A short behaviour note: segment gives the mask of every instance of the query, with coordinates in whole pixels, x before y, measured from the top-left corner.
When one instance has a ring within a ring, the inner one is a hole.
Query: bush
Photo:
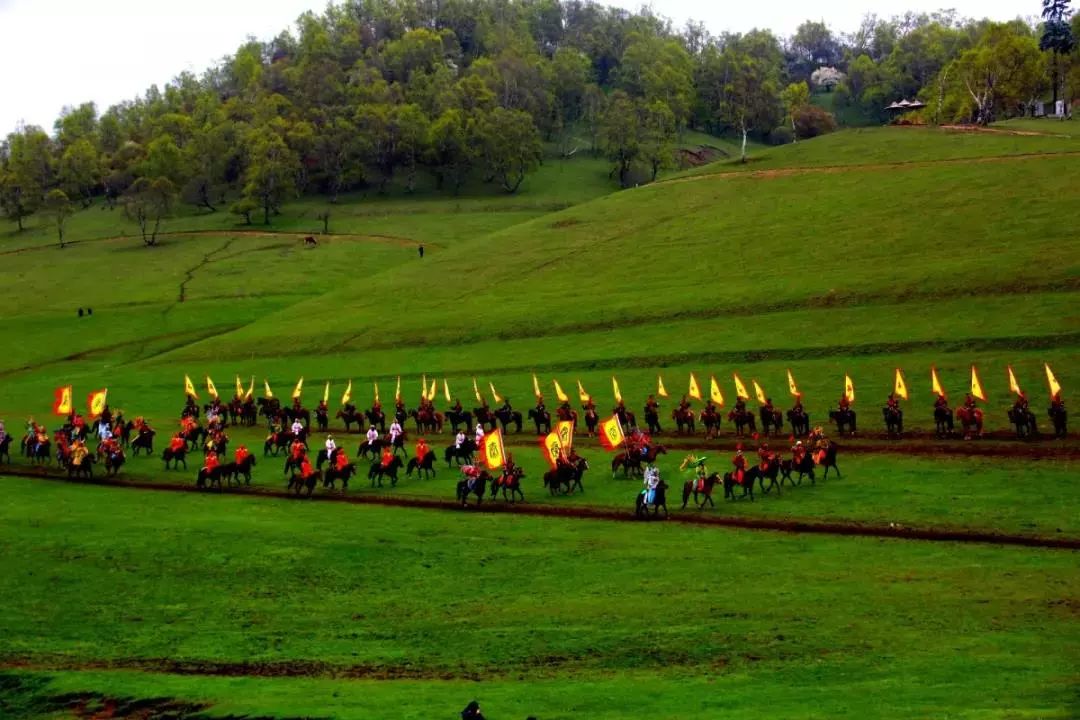
[[[794,139],[793,131],[790,127],[781,125],[775,128],[769,133],[768,140],[771,145],[779,145],[790,144]]]
[[[798,138],[807,139],[833,132],[837,129],[837,122],[832,114],[818,107],[811,105],[807,105],[796,111],[794,119]]]

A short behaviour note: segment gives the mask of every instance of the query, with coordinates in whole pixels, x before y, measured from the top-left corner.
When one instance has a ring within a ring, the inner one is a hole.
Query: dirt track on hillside
[[[679,511],[673,487],[671,506],[675,513],[656,520],[690,525],[777,532],[945,542],[963,542],[1059,549],[1080,550],[1080,537],[1022,534],[955,528],[911,527],[893,523],[881,524],[831,520],[754,518],[706,514],[695,511]],[[245,488],[221,491],[201,491],[192,484],[160,483],[99,478],[91,481],[72,480],[54,471],[42,469],[2,470],[2,475],[150,491],[210,494],[224,492],[229,494],[303,502],[330,502],[403,508],[449,511],[462,513],[506,514],[617,522],[645,522],[635,517],[628,507],[626,511],[608,508],[570,507],[536,504],[511,504],[500,501],[488,501],[476,506],[463,507],[455,501],[411,497],[369,496],[318,494],[309,499],[297,497],[283,490]]]

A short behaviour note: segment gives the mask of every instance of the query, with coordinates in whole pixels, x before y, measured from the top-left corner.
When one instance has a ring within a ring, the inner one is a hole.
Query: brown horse
[[[672,411],[672,418],[675,422],[677,427],[677,432],[681,434],[685,431],[691,434],[695,433],[695,416],[693,411],[688,408],[684,410],[677,408]]]
[[[501,488],[504,500],[508,500],[512,503],[516,501],[516,497],[520,496],[521,500],[524,501],[524,495],[521,489],[521,481],[525,476],[523,469],[518,465],[508,472],[504,471],[499,477],[494,479],[491,484],[491,498],[495,499]]]
[[[705,478],[687,481],[683,487],[683,498],[682,509],[686,509],[691,494],[696,505],[701,510],[707,502],[710,506],[715,507],[712,497],[714,486],[723,482],[718,474],[714,473]],[[703,498],[699,503],[699,494]]]
[[[983,413],[981,409],[977,408],[969,408],[966,406],[962,406],[956,409],[956,417],[960,422],[962,426],[965,439],[972,439],[974,430],[974,437],[981,438],[983,430]]]

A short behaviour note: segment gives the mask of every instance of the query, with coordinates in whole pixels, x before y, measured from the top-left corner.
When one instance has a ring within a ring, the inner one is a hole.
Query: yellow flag
[[[689,382],[688,393],[689,397],[699,400],[701,400],[702,396],[699,384],[695,375],[693,372],[691,372]]]
[[[92,419],[100,416],[104,411],[107,404],[107,389],[102,389],[89,394],[88,399],[88,406],[89,414]]]
[[[849,375],[845,375],[845,380],[844,393],[849,403],[855,403],[855,392],[853,382]]]
[[[908,399],[908,391],[901,370],[897,367],[895,373],[894,394],[897,396],[906,400]]]
[[[433,401],[437,393],[437,380],[433,378],[427,397],[427,401]]]
[[[546,436],[542,442],[542,451],[545,459],[553,469],[556,467],[558,457],[564,453],[564,447],[558,433],[553,431]]]
[[[184,378],[185,390],[186,395],[193,398],[197,400],[198,397],[192,382],[189,376],[185,374]]]
[[[444,396],[447,403],[451,403],[451,395],[448,386],[447,380],[444,377]]]
[[[328,380],[325,385],[322,401],[324,404],[328,403],[329,394],[330,388],[330,384]]]
[[[787,377],[789,385],[789,391],[792,396],[797,396],[800,394],[790,369],[787,369]]]
[[[577,382],[580,402],[584,403],[588,403],[591,398],[589,394],[584,389],[582,384],[579,379]]]
[[[207,388],[209,395],[216,399],[219,398],[219,395],[215,385],[210,377],[207,374],[206,378],[206,382]]]
[[[1059,395],[1061,391],[1061,387],[1054,374],[1048,364],[1044,363],[1044,366],[1050,392],[1051,398],[1052,399]]]
[[[538,379],[535,373],[533,373],[532,378],[534,391],[534,395],[538,398],[540,398],[542,394],[539,387]]]
[[[557,399],[562,403],[569,403],[569,397],[565,393],[557,380],[553,380],[554,385]]]
[[[271,399],[275,397],[267,381],[264,377],[264,397],[267,399]]]
[[[710,376],[710,400],[719,407],[724,406],[724,398],[715,376]]]
[[[976,371],[976,367],[972,364],[971,371],[971,392],[973,396],[981,400],[985,401],[986,397]]]
[[[395,393],[395,402],[401,402],[402,397],[401,392],[401,380],[400,375],[397,378],[397,383]]]
[[[254,376],[251,376],[250,381],[249,387],[244,396],[245,400],[249,400],[253,397],[254,387]]]
[[[616,377],[612,376],[613,392],[616,403],[621,403],[623,400]]]
[[[603,447],[609,451],[613,451],[623,444],[625,437],[621,424],[617,416],[614,416],[600,423],[600,440]]]
[[[736,392],[738,398],[747,399],[751,398],[745,386],[737,374],[733,374],[734,381]]]
[[[303,376],[298,381],[298,382],[292,394],[292,399],[296,399],[301,397],[303,384]]]
[[[503,403],[504,401],[503,397],[497,393],[494,387],[492,382],[489,381],[489,388],[491,392],[493,399],[494,403]]]
[[[752,383],[757,401],[762,404],[765,404],[767,399],[766,395],[762,387],[758,383],[756,379],[752,379]]]
[[[562,445],[568,453],[572,446],[574,437],[573,436],[573,430],[574,426],[572,421],[558,421],[555,431],[560,439]]]
[[[475,377],[473,379],[474,394],[478,403],[483,406],[483,399],[478,389]]]
[[[65,416],[70,415],[73,411],[73,386],[69,385],[55,389],[54,393],[53,414],[60,416]]]
[[[1019,396],[1022,392],[1011,366],[1007,366],[1010,393],[1011,392]]]
[[[351,401],[352,387],[352,383],[351,379],[350,379],[341,400],[341,405],[347,405]]]
[[[666,398],[669,397],[663,382],[662,377],[658,374],[658,383],[657,396]]]
[[[505,464],[505,450],[501,430],[497,429],[485,435],[482,441],[482,454],[485,465],[488,470],[496,470],[502,468]]]
[[[932,392],[940,396],[944,396],[945,393],[941,384],[935,367],[931,366]]]
[[[421,395],[422,399],[426,400],[430,399],[428,395],[428,385],[426,379],[426,374],[423,374],[421,382]]]
[[[236,378],[236,398],[243,398],[244,393],[241,381],[237,374]]]
[[[373,382],[374,390],[374,403],[379,405],[380,401],[379,390],[377,382]]]

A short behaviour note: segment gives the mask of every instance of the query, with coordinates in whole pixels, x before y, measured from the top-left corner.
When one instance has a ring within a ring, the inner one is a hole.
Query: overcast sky
[[[161,87],[184,69],[199,73],[224,55],[232,52],[250,35],[266,40],[290,25],[306,9],[322,10],[327,3],[319,0],[33,0],[0,0],[0,135],[5,135],[21,121],[49,129],[63,106],[94,100],[100,111],[121,100],[133,98],[155,83]],[[741,31],[764,26],[786,36],[804,19],[824,20],[836,31],[853,31],[866,12],[886,17],[909,10],[932,11],[943,5],[955,7],[961,16],[989,17],[1000,21],[1038,13],[1039,0],[892,0],[837,0],[812,6],[799,0],[776,0],[764,4],[719,2],[715,0],[656,0],[650,4],[657,13],[671,18],[680,26],[689,18],[704,21],[711,32]],[[610,4],[636,10],[643,3],[635,0],[613,0]]]

